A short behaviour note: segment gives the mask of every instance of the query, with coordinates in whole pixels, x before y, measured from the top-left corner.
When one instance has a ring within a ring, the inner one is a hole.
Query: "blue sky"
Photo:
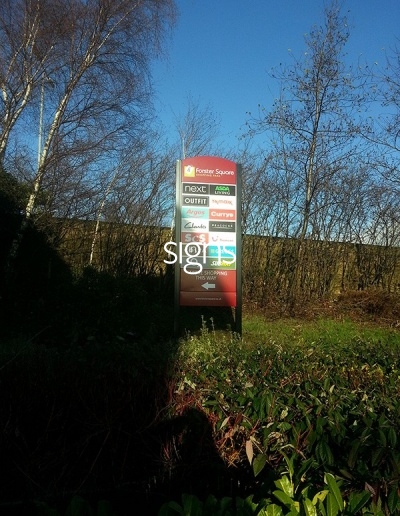
[[[304,34],[323,20],[324,0],[176,0],[179,11],[179,18],[166,49],[167,57],[153,64],[152,70],[156,99],[156,107],[160,120],[171,140],[177,136],[173,118],[185,112],[188,95],[203,107],[210,105],[221,121],[220,140],[229,147],[234,146],[237,138],[242,132],[249,111],[255,113],[259,103],[268,109],[272,104],[278,85],[267,73],[282,63],[291,64],[290,51],[299,58],[305,49]],[[342,13],[347,17],[351,35],[346,47],[349,62],[355,64],[360,59],[372,64],[376,62],[384,64],[384,49],[390,51],[396,44],[400,45],[400,0],[342,0]]]

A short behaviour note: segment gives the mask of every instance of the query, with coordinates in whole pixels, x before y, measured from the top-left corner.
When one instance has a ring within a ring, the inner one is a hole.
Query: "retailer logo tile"
[[[195,167],[190,165],[186,165],[184,168],[184,177],[195,177]]]

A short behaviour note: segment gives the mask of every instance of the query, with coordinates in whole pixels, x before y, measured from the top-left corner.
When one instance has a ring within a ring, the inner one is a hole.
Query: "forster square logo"
[[[238,307],[238,289],[241,283],[241,275],[240,182],[238,179],[241,169],[236,163],[224,158],[209,156],[198,156],[177,161],[176,171],[175,238],[164,244],[165,257],[163,262],[168,265],[174,265],[175,275],[175,309],[179,306],[225,306]]]
[[[195,177],[196,173],[196,169],[194,166],[190,165],[185,165],[184,168],[184,177]]]
[[[220,165],[226,168],[218,168],[218,166],[211,168],[202,167],[190,164],[183,166],[183,179],[192,178],[197,179],[200,181],[206,180],[210,182],[225,182],[226,178],[236,178],[236,171],[229,166],[225,165]],[[229,183],[232,181],[226,181]]]

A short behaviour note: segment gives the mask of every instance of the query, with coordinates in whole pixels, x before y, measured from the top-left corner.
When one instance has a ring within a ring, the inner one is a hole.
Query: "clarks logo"
[[[203,223],[199,222],[187,221],[188,222],[183,222],[183,228],[187,230],[194,230],[198,229],[205,230],[207,229],[207,225]]]

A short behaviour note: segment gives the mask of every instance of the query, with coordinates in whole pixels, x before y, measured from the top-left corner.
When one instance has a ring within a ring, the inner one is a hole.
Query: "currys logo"
[[[234,210],[225,210],[211,209],[210,212],[210,219],[213,220],[235,220],[236,216],[236,211]]]

